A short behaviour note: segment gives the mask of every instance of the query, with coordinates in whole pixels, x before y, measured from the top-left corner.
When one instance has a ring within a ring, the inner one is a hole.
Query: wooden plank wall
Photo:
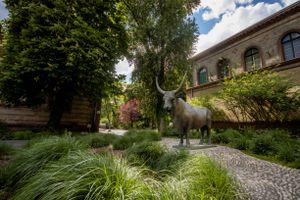
[[[37,108],[17,107],[10,107],[0,106],[0,121],[6,124],[10,127],[41,127],[46,126],[49,116],[49,110],[46,104]],[[87,131],[87,125],[91,123],[93,110],[92,106],[89,101],[85,98],[79,97],[75,97],[72,103],[71,110],[65,112],[62,118],[61,125],[69,129]]]

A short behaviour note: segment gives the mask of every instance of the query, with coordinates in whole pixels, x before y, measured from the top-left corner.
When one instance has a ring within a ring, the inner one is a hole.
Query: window
[[[261,61],[258,49],[254,48],[252,48],[248,50],[245,53],[244,57],[245,61],[245,65],[246,71],[253,70],[251,69],[256,69],[261,67]]]
[[[207,69],[205,68],[201,68],[198,72],[198,85],[199,85],[203,84],[207,82]]]
[[[218,69],[218,77],[219,79],[223,79],[225,76],[229,76],[229,68],[228,70],[229,64],[229,60],[224,58],[220,58],[222,59],[219,59],[219,61],[217,65]]]
[[[284,60],[287,61],[295,58],[299,58],[300,56],[300,33],[296,32],[291,32],[287,34],[286,34],[281,41],[284,55]]]

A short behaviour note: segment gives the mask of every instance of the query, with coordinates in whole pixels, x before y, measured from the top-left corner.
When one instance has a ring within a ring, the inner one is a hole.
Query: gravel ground
[[[300,170],[285,167],[249,156],[238,150],[222,146],[217,146],[217,147],[195,150],[190,150],[191,154],[208,156],[214,159],[222,165],[226,167],[246,193],[250,196],[250,199],[259,200],[300,200]],[[166,145],[169,148],[179,143],[179,139],[173,138],[163,138],[162,143]],[[198,144],[199,140],[191,140],[191,144]]]

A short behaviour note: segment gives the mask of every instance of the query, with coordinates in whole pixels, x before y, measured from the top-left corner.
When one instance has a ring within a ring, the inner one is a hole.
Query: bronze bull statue
[[[156,79],[156,85],[159,92],[163,94],[164,104],[164,108],[171,112],[173,119],[173,126],[176,131],[180,134],[180,141],[179,146],[183,146],[183,137],[185,134],[186,142],[186,146],[189,147],[190,145],[189,137],[188,133],[190,129],[200,129],[201,133],[200,144],[203,144],[204,132],[206,129],[208,137],[208,145],[212,144],[211,143],[211,137],[210,133],[211,125],[211,119],[212,113],[208,108],[202,107],[196,107],[191,105],[187,103],[182,99],[176,96],[179,91],[183,85],[184,81],[186,75],[185,75],[180,85],[176,90],[166,91],[162,90],[159,86],[157,76]]]

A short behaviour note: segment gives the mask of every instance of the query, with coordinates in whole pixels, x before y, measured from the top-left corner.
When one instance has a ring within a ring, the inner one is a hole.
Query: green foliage
[[[190,100],[190,104],[195,106],[204,107],[205,107],[211,110],[213,114],[212,117],[213,120],[216,121],[228,120],[228,118],[226,114],[221,108],[217,107],[218,102],[216,96],[206,96],[204,97],[195,97]]]
[[[158,141],[162,139],[159,133],[155,131],[146,129],[144,130],[137,130],[133,129],[126,132],[123,136],[119,136],[112,134],[103,134],[101,133],[91,134],[84,136],[78,137],[79,140],[84,144],[85,144],[90,147],[95,148],[107,146],[111,144],[115,150],[123,150],[128,148],[132,146],[137,143],[146,142]]]
[[[51,111],[48,125],[57,128],[66,106],[70,104],[74,95],[84,95],[92,101],[98,101],[113,83],[116,76],[114,66],[127,47],[127,38],[125,30],[125,14],[119,0],[104,1],[98,0],[91,2],[82,0],[76,1],[51,0],[47,1],[32,1],[26,0],[22,1],[4,0],[11,15],[7,22],[8,26],[7,40],[3,59],[0,66],[1,71],[0,84],[1,98],[10,103],[17,104],[25,104],[29,106],[35,106],[45,103],[48,98],[52,103],[50,107]]]
[[[233,181],[229,176],[226,170],[222,168],[216,163],[205,157],[189,157],[187,152],[181,151],[177,152],[173,151],[168,151],[162,146],[157,143],[137,143],[126,151],[127,157],[130,161],[130,155],[138,157],[155,171],[149,169],[132,163],[128,163],[125,159],[115,157],[111,155],[96,154],[86,149],[87,145],[73,138],[67,137],[54,137],[46,139],[41,139],[23,151],[18,153],[12,162],[8,167],[8,172],[3,177],[1,171],[1,180],[6,180],[6,185],[15,186],[15,190],[12,194],[12,199],[45,199],[49,200],[54,199],[158,199],[162,200],[179,199],[235,199],[235,186]],[[134,131],[128,132],[127,136],[133,137],[144,131]],[[148,138],[157,138],[154,133],[147,130],[143,134],[149,134]],[[93,136],[83,136],[78,140],[88,141]],[[7,196],[6,190],[0,190],[1,194]]]
[[[225,131],[218,135],[219,139],[220,142],[226,144],[230,143],[231,141],[232,140],[240,138],[242,136],[239,132],[239,131],[232,129],[226,129]]]
[[[155,77],[158,76],[160,84],[164,87],[174,89],[178,86],[182,76],[188,68],[189,64],[188,58],[192,51],[192,44],[196,41],[197,33],[196,22],[187,16],[191,14],[193,9],[199,5],[200,0],[170,0],[160,1],[146,0],[142,2],[138,0],[130,0],[125,2],[126,7],[129,14],[129,29],[131,33],[130,51],[129,60],[132,60],[135,66],[133,73],[133,80],[138,82],[141,103],[144,110],[144,117],[154,123],[165,114],[162,108],[162,96],[158,92],[155,83]]]
[[[223,89],[221,90],[220,95],[229,110],[239,120],[244,120],[249,119],[255,121],[280,121],[289,120],[299,111],[300,103],[300,91],[293,89],[293,85],[285,78],[274,72],[258,70],[246,73],[245,73],[229,78],[225,78],[223,85]]]
[[[152,170],[154,170],[159,173],[159,177],[167,175],[174,175],[179,168],[180,168],[180,164],[186,161],[188,157],[188,152],[184,151],[168,151],[165,146],[157,143],[144,142],[134,145],[126,150],[125,155],[129,162],[135,165],[144,165],[148,167]]]
[[[230,144],[232,147],[240,150],[247,150],[249,149],[251,144],[251,140],[250,140],[246,137],[245,136],[241,136],[241,137],[236,138],[231,141]]]
[[[4,139],[9,136],[10,132],[6,124],[0,121],[0,139]]]
[[[7,176],[7,182],[6,184],[12,187],[16,188],[20,187],[26,183],[27,183],[29,178],[33,176],[40,170],[44,168],[50,162],[58,160],[62,157],[66,155],[71,151],[74,151],[86,148],[81,142],[77,141],[73,138],[67,137],[53,137],[42,140],[33,144],[26,149],[24,149],[16,154],[8,167]]]
[[[125,161],[116,158],[93,154],[89,152],[77,152],[71,154],[57,162],[49,165],[45,170],[41,171],[35,176],[29,179],[28,183],[18,191],[14,197],[14,199],[43,199],[47,200],[62,199],[118,199],[150,199],[151,195],[149,188],[144,180],[142,175],[143,171],[142,169],[130,167]]]
[[[219,132],[212,135],[212,143],[220,143],[227,144],[232,147],[240,150],[244,150],[252,155],[261,159],[264,159],[284,165],[295,168],[300,168],[300,140],[296,136],[292,137],[288,131],[281,129],[274,129],[258,130],[249,128],[242,130],[238,131],[236,130],[228,129],[223,132]]]
[[[157,141],[161,140],[160,132],[159,134],[158,132],[151,130],[146,130],[148,129],[142,130],[137,130],[133,129],[131,130],[130,130],[126,133],[125,133],[123,137],[121,137],[113,143],[114,148],[117,149],[126,149],[130,147],[136,143],[144,142]]]
[[[125,76],[123,75],[119,75],[116,81],[115,81],[111,84],[106,93],[103,97],[101,101],[101,122],[107,126],[118,128],[120,124],[118,112],[119,107],[124,103],[124,97],[123,93],[125,83],[123,83]]]
[[[107,146],[116,142],[116,140],[119,140],[121,136],[113,135],[115,134],[109,134],[98,133],[94,134],[90,134],[86,136],[81,137],[80,140],[84,143],[93,148],[95,148]]]
[[[229,176],[227,171],[214,161],[209,159],[205,157],[195,157],[185,162],[180,170],[179,174],[186,179],[190,186],[186,192],[186,199],[230,199],[236,199],[236,195],[235,191],[236,187],[233,180]]]
[[[0,158],[4,156],[8,156],[13,154],[15,151],[15,149],[10,145],[4,143],[0,143]]]
[[[147,166],[148,166],[153,169],[155,168],[155,165],[159,159],[163,156],[166,151],[165,147],[157,143],[143,142],[145,143],[141,143],[134,145],[126,150],[126,153],[125,153],[129,160],[131,160],[133,157],[135,162],[136,160],[135,156],[136,157],[140,160],[140,163],[137,164],[144,164]]]
[[[258,154],[262,154],[266,155],[270,153],[274,150],[274,146],[275,142],[271,134],[259,134],[254,137],[250,145],[250,150],[254,153]]]

